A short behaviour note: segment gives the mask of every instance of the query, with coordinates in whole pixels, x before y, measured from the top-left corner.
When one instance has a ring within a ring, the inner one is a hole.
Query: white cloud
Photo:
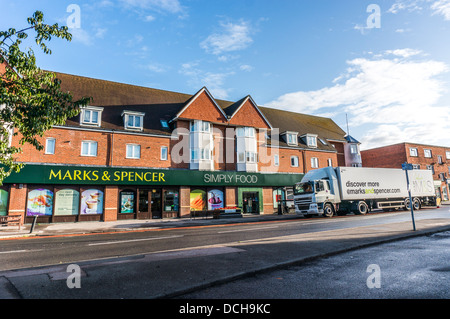
[[[244,65],[246,64],[240,66],[240,70],[244,71],[249,72],[253,70],[253,67],[249,65]]]
[[[224,88],[225,81],[227,77],[234,74],[234,72],[224,72],[222,73],[206,72],[199,68],[199,64],[200,63],[196,62],[183,63],[179,73],[188,77],[189,77],[189,84],[195,89],[199,89],[204,86],[208,88],[208,89],[215,98],[222,99],[228,99],[230,89]]]
[[[210,35],[203,41],[200,43],[201,49],[202,48],[208,52],[216,55],[220,55],[226,52],[230,52],[235,51],[242,50],[248,47],[253,41],[250,35],[251,31],[249,23],[244,21],[239,22],[241,23],[220,23],[221,31]]]
[[[421,51],[411,49],[387,50],[384,54],[367,58],[359,58],[347,61],[348,69],[333,82],[333,86],[327,87],[314,91],[299,91],[286,94],[265,105],[300,112],[314,114],[330,112],[348,113],[352,129],[359,132],[355,137],[363,143],[363,148],[372,147],[379,143],[386,144],[394,141],[398,142],[409,141],[428,144],[450,134],[450,106],[439,106],[438,102],[448,85],[439,78],[450,69],[442,62],[431,60],[419,60],[418,56]]]
[[[422,51],[408,48],[406,48],[404,49],[386,50],[385,52],[386,54],[390,54],[398,56],[405,58],[411,57],[412,56],[417,55],[422,53]]]
[[[433,15],[438,14],[442,15],[445,20],[450,20],[450,0],[397,0],[390,8],[387,12],[395,14],[401,11],[406,10],[409,12],[420,11],[426,8],[430,9]]]
[[[431,9],[434,10],[434,14],[439,14],[443,15],[445,20],[450,20],[450,0],[440,0],[435,2],[431,5]]]

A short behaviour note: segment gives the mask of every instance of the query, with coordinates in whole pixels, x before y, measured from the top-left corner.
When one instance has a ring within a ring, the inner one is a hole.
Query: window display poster
[[[191,211],[201,211],[206,210],[206,192],[202,190],[196,189],[197,190],[192,190],[190,193],[190,207]]]
[[[49,190],[45,189],[35,189],[28,193],[27,209],[26,216],[51,216],[53,208],[53,192]]]
[[[64,189],[56,192],[55,197],[55,215],[77,215],[79,208],[79,192],[75,190],[71,189]]]
[[[211,210],[220,209],[224,207],[224,202],[223,193],[222,191],[217,189],[213,189],[208,191],[208,210]]]
[[[135,201],[134,197],[135,197],[133,192],[122,192],[121,195],[121,209],[120,213],[134,213],[134,201]]]
[[[82,191],[81,197],[80,210],[80,214],[102,214],[103,208],[103,192],[99,190],[94,189],[90,189],[83,192]]]
[[[0,216],[6,216],[7,214],[8,193],[8,192],[4,190],[2,190],[0,188]]]

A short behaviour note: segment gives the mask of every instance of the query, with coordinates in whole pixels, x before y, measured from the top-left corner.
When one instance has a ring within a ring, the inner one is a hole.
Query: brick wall
[[[362,165],[364,167],[369,167],[392,168],[401,168],[401,165],[407,161],[405,145],[406,144],[402,143],[368,150],[361,151]]]

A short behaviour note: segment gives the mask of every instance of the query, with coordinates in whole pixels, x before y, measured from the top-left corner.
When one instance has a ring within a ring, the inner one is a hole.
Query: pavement
[[[403,222],[311,232],[279,237],[240,241],[221,245],[208,245],[201,247],[102,260],[98,262],[80,262],[83,272],[83,289],[67,289],[66,283],[67,273],[66,265],[62,264],[51,267],[6,271],[0,272],[0,279],[4,279],[0,284],[0,298],[22,298],[26,299],[57,298],[63,299],[100,297],[105,299],[114,298],[145,298],[156,299],[177,298],[187,293],[264,272],[301,264],[316,259],[366,247],[419,236],[429,235],[450,230],[450,219],[446,218],[416,219],[416,231],[412,230],[411,222]],[[296,219],[304,219],[294,214],[274,215],[246,215],[241,218],[219,219],[190,218],[150,220],[132,220],[108,222],[90,222],[47,224],[38,224],[30,234],[30,225],[25,225],[19,232],[15,226],[0,228],[0,240],[5,239],[47,236],[76,236],[81,234],[135,231],[150,229],[202,226],[238,223]],[[183,257],[181,272],[179,261]],[[209,269],[214,271],[199,271],[199,269]],[[131,277],[135,273],[138,277]]]

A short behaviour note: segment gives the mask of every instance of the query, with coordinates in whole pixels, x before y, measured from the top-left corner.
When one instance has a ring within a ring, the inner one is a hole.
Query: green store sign
[[[4,180],[4,183],[43,184],[53,184],[72,185],[76,184],[91,185],[159,185],[175,186],[177,185],[194,186],[288,186],[293,185],[301,180],[304,174],[276,173],[252,173],[229,171],[220,171],[216,172],[206,171],[180,170],[172,169],[168,170],[156,169],[120,168],[91,167],[85,166],[68,166],[28,164],[18,173],[12,173],[9,177]]]

